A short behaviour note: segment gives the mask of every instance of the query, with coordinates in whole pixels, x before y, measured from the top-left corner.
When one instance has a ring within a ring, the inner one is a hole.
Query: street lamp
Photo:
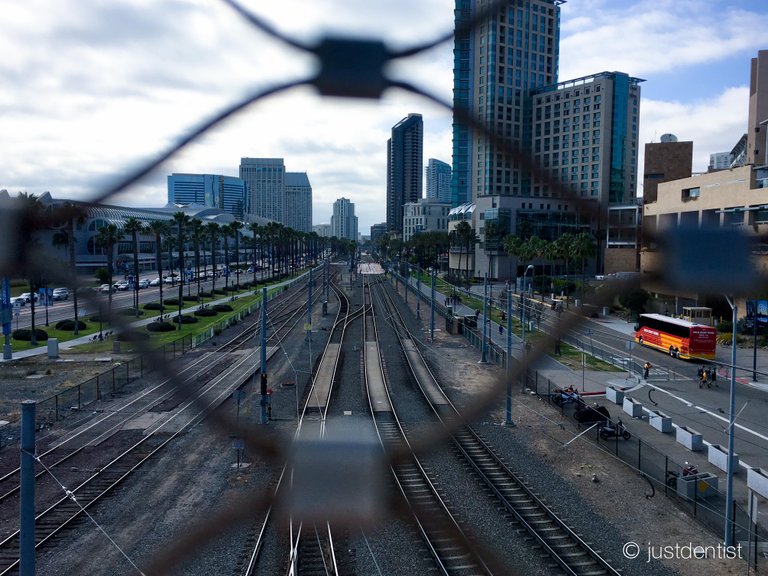
[[[526,353],[525,328],[526,323],[525,302],[524,298],[525,292],[525,287],[523,286],[520,303],[521,305],[521,312],[522,326],[521,330],[522,350],[521,356],[524,364],[525,363]],[[525,286],[525,279],[528,272],[534,270],[534,266],[529,264],[526,269],[523,276],[523,283]],[[523,371],[521,381],[524,386],[525,380],[525,371]]]
[[[533,297],[533,281],[535,273],[534,265],[530,264],[529,264],[526,269],[526,270],[524,274],[524,280],[526,275],[529,270],[532,271],[531,277],[531,281],[529,285],[529,293],[530,297]]]
[[[731,376],[730,380],[729,407],[728,448],[726,494],[725,521],[725,529],[724,540],[726,546],[733,546],[733,483],[734,465],[733,461],[734,445],[735,396],[736,384],[736,340],[737,308],[735,298],[731,299],[730,297],[726,296],[727,301],[732,309]]]

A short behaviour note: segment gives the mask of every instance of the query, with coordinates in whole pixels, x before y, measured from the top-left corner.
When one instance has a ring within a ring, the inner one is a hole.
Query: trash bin
[[[676,488],[679,495],[691,500],[713,496],[718,493],[718,477],[710,473],[700,473],[694,475],[678,477]]]

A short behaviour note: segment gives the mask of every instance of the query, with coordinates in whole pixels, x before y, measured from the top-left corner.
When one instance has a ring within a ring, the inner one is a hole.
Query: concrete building
[[[256,217],[266,218],[285,224],[285,166],[282,158],[241,158],[239,169],[239,176],[245,183],[249,210],[246,216],[247,221],[252,221]]]
[[[443,203],[451,204],[451,166],[443,161],[432,158],[430,158],[425,171],[426,179],[426,198]]]
[[[448,214],[451,208],[449,203],[444,203],[429,199],[421,199],[413,203],[407,203],[404,208],[403,229],[403,239],[406,243],[413,236],[421,232],[435,231],[448,233]]]
[[[312,188],[310,182],[306,173],[301,173],[287,172],[285,175],[285,210],[283,223],[288,227],[301,232],[312,232]]]
[[[423,179],[423,120],[421,114],[411,113],[395,125],[391,131],[391,137],[387,143],[387,226],[389,232],[402,232],[403,222],[403,208],[406,203],[416,201],[422,197]]]
[[[355,205],[346,198],[340,198],[333,203],[333,213],[331,221],[331,235],[340,238],[348,239],[356,242],[358,239],[358,219],[354,212]]]
[[[751,59],[750,72],[750,91],[748,117],[746,157],[746,163],[751,165],[760,166],[768,164],[768,124],[768,50],[760,50],[756,58]]]
[[[387,227],[386,223],[380,223],[372,225],[370,231],[371,242],[374,246],[378,241],[381,238],[387,233]]]
[[[599,243],[598,269],[603,266],[609,205],[620,206],[633,202],[636,192],[640,80],[622,72],[605,72],[558,83],[560,10],[561,0],[530,0],[492,12],[473,32],[455,37],[454,54],[454,133],[452,202],[465,197],[476,204],[475,225],[481,242],[477,245],[474,274],[497,279],[516,275],[519,263],[509,259],[499,244],[504,234],[524,234],[533,224],[546,239],[553,239],[566,231],[591,230]],[[479,132],[466,131],[461,125],[461,110],[469,110],[499,136],[514,141],[519,149],[530,151],[535,162],[550,172],[556,181],[564,182],[576,196],[600,204],[600,217],[585,220],[563,194],[503,150],[498,143]],[[455,0],[457,28],[465,24],[490,3],[484,0]]]
[[[710,161],[708,167],[709,172],[726,169],[730,168],[733,160],[733,155],[729,152],[710,153]]]
[[[122,231],[128,218],[135,218],[145,225],[158,221],[170,223],[175,212],[183,212],[192,218],[198,219],[205,223],[228,224],[236,220],[233,215],[218,208],[193,204],[182,206],[170,204],[163,207],[145,208],[137,208],[112,205],[95,205],[75,200],[53,198],[50,193],[46,192],[38,197],[39,204],[45,208],[55,209],[67,204],[82,208],[84,215],[83,221],[76,224],[74,231],[76,269],[79,274],[93,273],[96,269],[107,267],[107,256],[96,240],[100,229],[112,223]],[[119,278],[129,273],[133,266],[133,249],[130,234],[124,232],[124,237],[116,246],[113,260],[115,277]],[[157,269],[154,233],[139,234],[139,273]],[[53,240],[55,233],[67,226],[64,222],[58,227],[53,227],[40,233],[38,237],[41,248],[50,253],[55,258],[68,261],[68,255],[65,247],[54,245]],[[0,210],[15,200],[4,189],[0,193]],[[164,271],[169,269],[169,261],[165,252],[162,254]],[[240,231],[245,237],[251,234],[246,228]],[[210,256],[203,250],[203,262]],[[259,221],[260,225],[268,221]]]
[[[321,223],[312,227],[313,232],[315,232],[318,236],[323,237],[332,237],[331,224],[327,223]]]
[[[665,134],[659,143],[645,143],[643,182],[643,199],[644,203],[656,202],[658,184],[692,176],[693,150],[693,141],[687,141],[679,142],[675,136],[670,134]]]
[[[646,275],[664,272],[665,262],[655,240],[666,231],[680,226],[701,227],[712,227],[735,226],[748,234],[765,234],[768,230],[768,205],[766,193],[768,186],[768,167],[743,166],[727,170],[722,170],[660,184],[656,201],[643,206],[643,245],[641,251],[641,273]],[[655,295],[671,309],[678,313],[683,305],[713,305],[706,295],[691,291],[680,293],[671,293],[662,286],[654,286]],[[764,275],[768,270],[768,257],[763,253],[755,252],[754,257],[756,264]]]
[[[233,215],[237,220],[243,220],[247,211],[247,199],[245,189],[245,183],[240,178],[221,175],[203,174],[175,173],[167,177],[167,183],[168,203],[181,206],[195,204],[201,206],[218,208]]]

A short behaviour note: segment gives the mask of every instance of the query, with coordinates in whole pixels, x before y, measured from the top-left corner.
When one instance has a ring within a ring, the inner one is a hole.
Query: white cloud
[[[747,87],[727,88],[715,98],[689,103],[659,101],[644,99],[641,104],[640,150],[641,156],[646,142],[658,142],[661,135],[665,133],[674,133],[680,141],[694,141],[693,171],[698,172],[706,171],[711,153],[730,151],[746,130],[749,91]],[[640,160],[639,181],[642,182],[642,156]]]

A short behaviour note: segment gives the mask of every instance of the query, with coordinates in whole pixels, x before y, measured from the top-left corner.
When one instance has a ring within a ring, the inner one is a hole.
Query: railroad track
[[[382,361],[379,353],[366,358],[366,385],[371,399],[378,398],[376,402],[371,401],[370,407],[378,435],[387,454],[399,454],[397,461],[391,467],[396,485],[406,502],[418,530],[439,572],[445,575],[457,574],[468,575],[490,575],[492,571],[482,558],[430,479],[417,457],[410,448],[406,433],[392,405],[385,379],[378,376],[379,370],[384,373],[383,368],[368,364]],[[374,330],[374,337],[367,333],[363,340],[375,343],[379,341],[374,309],[372,305],[366,318],[366,326]],[[385,409],[381,396],[389,397],[389,410]]]
[[[43,511],[36,516],[36,547],[42,546],[60,536],[63,531],[128,477],[131,473],[157,453],[171,441],[199,422],[231,395],[234,389],[241,386],[236,374],[248,360],[248,356],[230,356],[249,343],[259,329],[251,325],[222,346],[228,353],[218,355],[221,361],[214,363],[209,355],[203,356],[184,371],[196,370],[201,364],[204,368],[193,373],[184,381],[195,383],[194,391],[169,379],[138,396],[142,401],[134,399],[120,410],[111,413],[45,453],[37,456],[40,467],[44,463],[42,457],[46,456],[49,461],[37,475],[39,480],[50,479],[54,468],[60,468],[88,446],[121,428],[125,422],[162,404],[181,406],[171,415],[147,429],[147,436],[118,454],[105,455],[106,461],[97,471],[83,479],[70,477],[63,485],[76,487],[69,488],[66,495],[54,501]],[[19,535],[17,530],[0,541],[0,575],[12,573],[18,567]],[[283,306],[282,321],[270,337],[277,346],[285,335],[277,334],[300,323],[303,306],[295,306],[295,300],[287,299]],[[15,486],[5,490],[0,501],[13,499],[18,493],[18,468],[5,474],[0,480],[7,484],[16,481]],[[69,442],[78,444],[67,453],[62,454]],[[217,374],[213,380],[201,376]],[[187,388],[180,395],[179,388]]]
[[[548,506],[535,493],[532,488],[514,473],[509,468],[490,446],[469,426],[455,426],[455,422],[462,420],[461,414],[451,402],[429,368],[391,297],[386,291],[382,291],[388,315],[406,354],[413,376],[436,415],[445,425],[455,428],[450,435],[457,449],[483,482],[493,493],[503,506],[530,535],[552,560],[552,568],[573,576],[618,576],[618,571],[596,550],[577,534]]]

